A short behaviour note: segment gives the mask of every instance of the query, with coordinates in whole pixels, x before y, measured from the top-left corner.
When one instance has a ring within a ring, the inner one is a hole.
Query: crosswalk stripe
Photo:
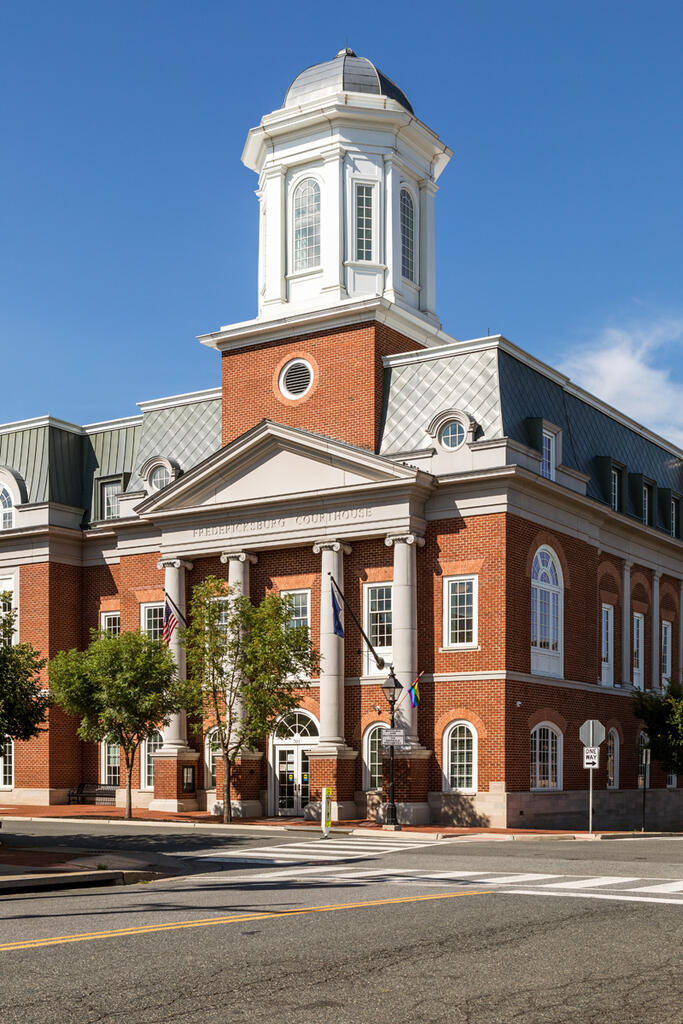
[[[633,892],[668,893],[683,893],[683,880],[669,882],[631,888],[626,891]]]
[[[543,873],[529,873],[525,874],[515,874],[499,876],[496,875],[480,877],[478,881],[494,884],[521,883],[529,883],[544,880],[555,879],[563,877],[563,875]]]
[[[683,906],[683,900],[681,899],[652,896],[643,896],[631,895],[624,890],[607,893],[560,891],[550,887],[540,887],[536,889],[515,889],[505,890],[502,895],[547,896],[558,898],[571,898],[616,901],[650,903],[665,904]]]
[[[559,882],[550,882],[543,888],[562,889],[581,889],[585,888],[589,889],[622,883],[633,882],[638,878],[621,876],[600,876],[598,877],[574,879],[569,881]]]

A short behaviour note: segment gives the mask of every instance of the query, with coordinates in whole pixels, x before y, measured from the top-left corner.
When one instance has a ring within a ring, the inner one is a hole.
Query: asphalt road
[[[603,1024],[683,1024],[683,842],[663,839],[598,842],[495,841],[387,842],[339,836],[323,842],[303,833],[204,833],[112,827],[9,823],[5,820],[2,842],[75,848],[143,852],[187,874],[145,885],[60,892],[50,896],[17,895],[0,901],[0,1019],[11,1024],[41,1022],[245,1022],[371,1024],[411,1021],[480,1024],[596,1022]]]

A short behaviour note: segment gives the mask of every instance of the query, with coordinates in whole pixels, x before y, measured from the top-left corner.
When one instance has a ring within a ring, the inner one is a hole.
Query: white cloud
[[[578,384],[616,408],[683,448],[683,384],[674,378],[670,368],[657,363],[657,358],[665,347],[670,347],[678,365],[683,353],[683,317],[660,318],[650,323],[618,328],[612,327],[601,330],[593,340],[574,350],[561,364],[561,369]]]

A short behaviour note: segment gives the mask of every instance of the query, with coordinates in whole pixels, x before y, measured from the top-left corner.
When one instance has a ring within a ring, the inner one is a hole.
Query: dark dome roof
[[[386,97],[397,102],[413,115],[414,111],[404,92],[392,81],[387,77],[367,58],[359,57],[349,48],[341,49],[333,60],[311,66],[300,73],[292,82],[285,97],[284,106],[294,106],[314,97],[343,92],[364,93]]]

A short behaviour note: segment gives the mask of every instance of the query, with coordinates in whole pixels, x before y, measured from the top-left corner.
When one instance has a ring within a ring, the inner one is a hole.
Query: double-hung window
[[[355,187],[355,257],[358,262],[372,262],[373,256],[373,185],[357,183]]]
[[[281,591],[281,596],[288,599],[290,610],[290,618],[288,624],[289,628],[295,628],[304,626],[310,629],[310,590],[306,589]]]
[[[541,475],[547,479],[551,480],[555,480],[555,435],[549,431],[544,430],[542,436],[542,448]]]
[[[679,503],[677,499],[671,499],[670,518],[670,533],[673,538],[678,537],[679,527]]]
[[[620,511],[620,501],[621,475],[619,469],[611,468],[611,506],[614,511]]]
[[[151,639],[161,639],[163,635],[163,619],[164,607],[163,603],[147,603],[141,605],[141,630]]]
[[[609,604],[602,604],[601,613],[601,685],[612,686],[614,681],[614,607]]]
[[[387,727],[384,723],[377,723],[369,727],[364,737],[364,790],[378,790],[382,788],[383,780],[383,755],[382,734]]]
[[[0,616],[6,615],[13,610],[14,579],[10,577],[8,578],[0,578]],[[16,622],[15,624],[15,637],[16,635]]]
[[[364,607],[365,631],[371,643],[379,656],[383,658],[387,664],[391,661],[392,653],[392,583],[382,583],[380,584],[364,584]],[[365,652],[365,674],[377,674],[379,671],[368,647]]]
[[[443,647],[454,649],[476,647],[478,639],[478,578],[475,574],[462,576],[446,577],[443,582]]]
[[[120,633],[120,611],[114,612],[105,612],[101,614],[101,631],[111,636],[118,636]]]
[[[645,622],[643,613],[633,613],[633,686],[638,689],[644,690],[644,630]]]
[[[121,480],[105,482],[101,484],[101,519],[108,520],[118,519],[120,515],[119,500],[119,494],[121,490]]]
[[[14,744],[11,736],[5,736],[4,739],[0,736],[0,788],[5,789],[11,789],[14,785]]]
[[[104,742],[103,747],[102,780],[105,785],[118,787],[120,783],[120,748],[118,744],[114,742]]]
[[[562,734],[554,727],[548,723],[541,723],[532,730],[530,738],[530,789],[535,790],[562,790]]]
[[[153,790],[154,786],[154,759],[153,755],[163,746],[163,738],[161,732],[157,730],[142,743],[142,752],[141,785],[143,789]]]
[[[663,620],[661,626],[661,687],[668,687],[671,681],[672,669],[672,622]]]
[[[650,513],[651,515],[650,504],[651,490],[649,485],[644,484],[642,490],[642,505],[641,509],[642,513],[642,522],[646,525],[650,525]]]

